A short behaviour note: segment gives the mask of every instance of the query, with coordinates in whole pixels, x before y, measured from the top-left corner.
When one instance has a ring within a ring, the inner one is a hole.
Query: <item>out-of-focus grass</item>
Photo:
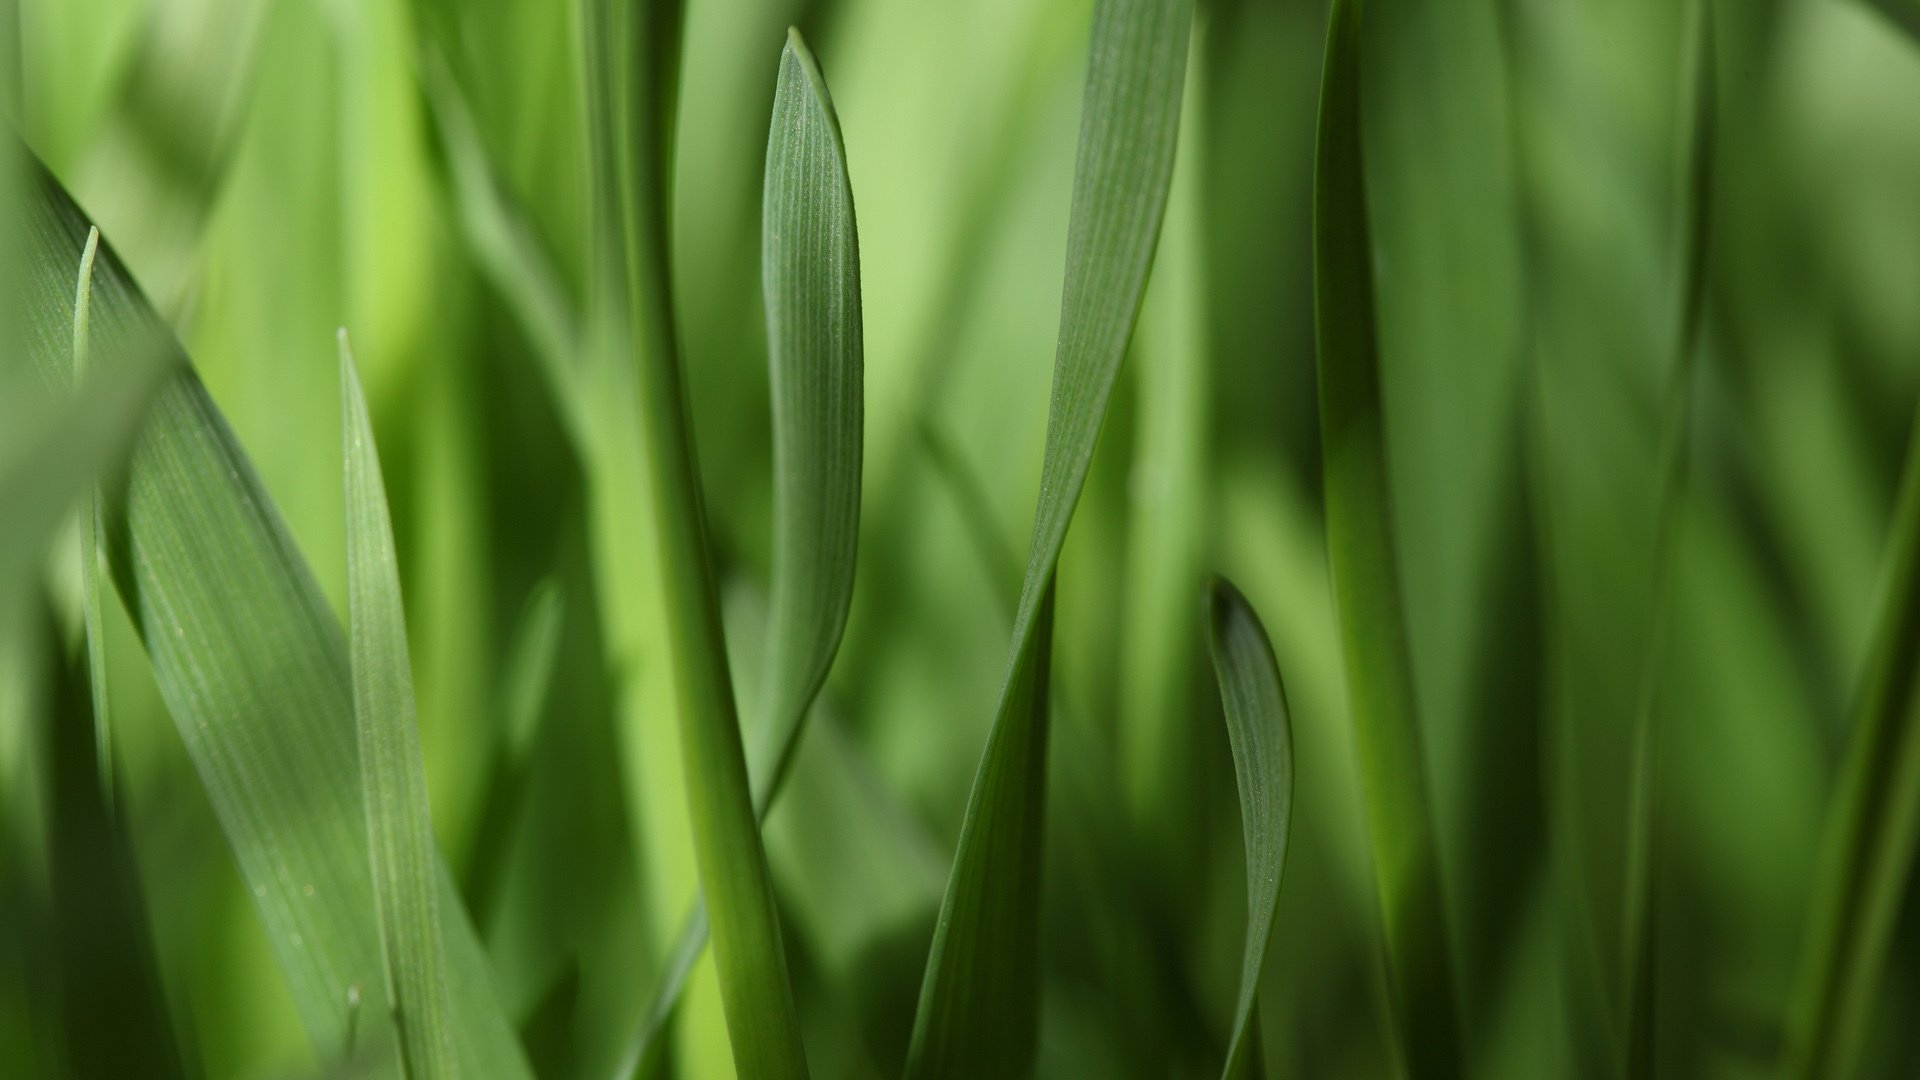
[[[1904,0],[1715,4],[1719,137],[1685,487],[1661,572],[1661,450],[1693,114],[1687,4],[1371,0],[1359,5],[1360,114],[1386,477],[1424,777],[1467,1074],[1485,1078],[1610,1075],[1622,1038],[1633,735],[1646,669],[1661,672],[1650,1045],[1660,1076],[1774,1076],[1813,925],[1811,898],[1860,698],[1920,369],[1920,50]],[[346,625],[334,327],[352,325],[391,502],[432,821],[536,1074],[605,1077],[635,1027],[696,878],[648,551],[619,540],[651,514],[613,379],[563,398],[548,367],[589,364],[589,166],[574,4],[441,0],[12,0],[0,5],[0,103],[177,335],[313,577],[295,608]],[[775,562],[774,466],[760,252],[767,124],[786,27],[800,26],[832,80],[860,222],[866,405],[858,569],[846,636],[763,834],[803,1039],[816,1076],[899,1076],[936,916],[1008,655],[1015,543],[1032,525],[1058,327],[1092,3],[688,0],[681,36],[665,255],[716,584],[743,716],[763,714],[760,629]],[[1200,2],[1173,197],[1131,351],[1060,558],[1039,911],[1037,1076],[1213,1075],[1229,1039],[1247,927],[1233,762],[1204,653],[1199,585],[1208,567],[1230,575],[1264,621],[1289,692],[1298,769],[1287,870],[1256,1002],[1268,1076],[1389,1077],[1398,1069],[1348,683],[1329,586],[1313,326],[1310,182],[1327,4],[1287,0]],[[28,476],[41,489],[78,470],[44,531],[6,492],[0,550],[31,549],[0,581],[0,1057],[31,1076],[85,1073],[82,1018],[99,970],[64,948],[74,897],[136,877],[141,904],[93,908],[134,988],[144,922],[158,997],[131,1014],[195,1076],[302,1076],[330,1055],[347,999],[288,978],[288,926],[261,917],[254,886],[282,889],[232,829],[234,791],[176,709],[197,674],[294,694],[312,667],[271,635],[199,655],[163,649],[156,557],[199,562],[211,584],[253,573],[212,547],[116,547],[116,515],[149,521],[137,439],[130,506],[107,473],[105,647],[117,775],[111,831],[64,772],[73,717],[88,727],[78,533],[48,533],[79,506],[114,430],[61,422],[67,389],[19,358],[66,361],[80,219],[62,218],[72,259],[36,270],[15,229],[0,235],[0,331],[23,342],[43,301],[61,332],[0,359],[0,454],[44,433],[60,456]],[[1861,1077],[1905,1077],[1919,1060],[1920,959],[1908,887],[1862,1009]],[[724,1075],[730,1052],[712,969],[703,963],[670,1034],[678,1076]],[[466,198],[480,176],[526,247],[489,247]],[[541,646],[516,644],[528,598],[545,581],[565,597]],[[327,810],[286,818],[297,843],[361,824]],[[313,697],[233,720],[299,730]],[[378,959],[371,894],[355,924],[346,956]],[[36,189],[11,167],[0,189],[11,222]]]

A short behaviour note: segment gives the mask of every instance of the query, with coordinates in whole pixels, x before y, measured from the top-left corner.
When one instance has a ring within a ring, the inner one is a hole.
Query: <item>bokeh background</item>
[[[1664,737],[1657,1013],[1664,1076],[1768,1076],[1802,945],[1810,882],[1873,615],[1894,494],[1920,386],[1920,38],[1905,0],[1716,2],[1707,289],[1666,634],[1652,624],[1659,434],[1680,304],[1685,165],[1694,123],[1689,5],[1665,0],[1368,0],[1364,118],[1391,463],[1414,660],[1475,1077],[1583,1076],[1620,926],[1630,728],[1652,663]],[[555,0],[6,0],[17,131],[90,214],[177,331],[338,611],[345,609],[335,327],[350,328],[376,419],[399,543],[435,822],[541,1076],[597,1076],[632,1023],[694,887],[676,744],[649,659],[608,646],[623,588],[588,472],[540,377],[540,337],[469,205],[479,175],[520,210],[566,310],[578,310],[584,277],[586,164],[574,5]],[[790,23],[812,42],[839,108],[860,224],[867,360],[866,477],[858,591],[850,631],[767,837],[816,1076],[893,1076],[903,1055],[931,926],[1001,676],[1044,430],[1087,37],[1089,0],[688,0],[678,120],[672,268],[701,466],[743,695],[750,702],[770,551],[770,443],[759,264],[760,187],[777,56]],[[1392,1077],[1378,923],[1321,541],[1309,240],[1314,117],[1326,12],[1316,0],[1206,0],[1196,26],[1174,192],[1144,313],[1060,571],[1039,1077],[1211,1075],[1235,990],[1244,907],[1237,801],[1199,622],[1203,575],[1221,570],[1242,586],[1271,631],[1294,710],[1299,782],[1290,862],[1260,1004],[1270,1076]],[[225,842],[118,605],[110,609],[114,724],[152,965],[191,1074],[224,1079],[310,1076],[317,1067]],[[45,878],[46,722],[39,655],[78,648],[77,563],[65,543],[45,575],[69,633],[15,637],[0,656],[0,755],[12,943],[0,972],[0,1073],[56,1071],[68,1030],[56,998],[121,979],[119,952],[49,983],[28,965]],[[541,582],[562,598],[562,649],[529,752],[508,769],[504,657]],[[1889,966],[1864,1076],[1911,1076],[1920,1056],[1920,921],[1911,897]],[[717,995],[705,968],[678,1026],[678,1076],[730,1076]]]

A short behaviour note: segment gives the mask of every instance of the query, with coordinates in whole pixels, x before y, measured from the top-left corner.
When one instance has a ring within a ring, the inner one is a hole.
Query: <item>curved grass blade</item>
[[[1654,1047],[1657,877],[1661,850],[1658,787],[1663,738],[1659,717],[1662,664],[1671,622],[1674,566],[1687,495],[1692,439],[1690,417],[1706,283],[1714,127],[1714,63],[1711,0],[1696,0],[1693,13],[1693,116],[1688,163],[1678,318],[1661,439],[1653,561],[1652,609],[1645,646],[1639,713],[1635,721],[1630,782],[1623,956],[1623,1063],[1627,1077],[1650,1077],[1655,1070]]]
[[[1912,660],[1920,648],[1920,422],[1917,418],[1910,438],[1866,668],[1857,695],[1847,753],[1833,801],[1813,893],[1805,951],[1788,1022],[1783,1072],[1787,1080],[1845,1080],[1855,1074],[1912,873],[1916,844],[1920,842],[1920,667]]]
[[[859,524],[864,398],[864,367],[857,228],[843,140],[825,78],[797,30],[791,30],[779,64],[767,157],[763,214],[763,284],[766,298],[774,431],[774,554],[764,716],[749,766],[754,814],[763,820],[792,762],[804,721],[838,651],[852,598]],[[631,1075],[650,1059],[706,942],[711,925],[701,903],[682,927],[645,1017],[616,1075]]]
[[[366,405],[344,329],[339,336],[351,669],[364,808],[386,987],[397,1027],[403,1076],[425,1080],[457,1076],[446,991],[447,975],[435,877],[435,853],[417,725],[405,622],[385,488]]]
[[[354,739],[352,689],[345,637],[244,454],[172,336],[109,249],[102,245],[92,284],[90,350],[102,379],[124,386],[142,358],[168,376],[132,446],[124,487],[106,500],[104,538],[110,572],[148,652],[159,688],[235,855],[309,1038],[323,1058],[340,1052],[350,1020],[349,987],[379,987],[380,956]],[[22,300],[30,362],[50,384],[67,381],[73,272],[89,223],[52,178],[39,169],[27,188]],[[529,1074],[515,1037],[495,1000],[484,956],[443,869],[436,869],[449,970],[448,987],[461,1076],[470,1080],[525,1080]],[[369,1008],[359,1022],[362,1043],[385,1034],[386,1010]],[[88,469],[68,489],[78,491],[93,472]]]
[[[596,238],[593,291],[601,363],[619,364],[621,346],[638,354],[634,372],[667,656],[673,682],[696,867],[709,914],[721,997],[736,1067],[747,1076],[772,1078],[808,1075],[767,863],[754,807],[721,624],[671,301],[667,235],[673,106],[679,55],[679,4],[584,0]]]
[[[1215,577],[1207,593],[1209,643],[1222,697],[1238,782],[1247,859],[1248,919],[1240,989],[1222,1078],[1248,1075],[1256,1038],[1252,1028],[1255,1000],[1275,919],[1288,842],[1293,795],[1294,768],[1291,725],[1284,689],[1269,639],[1255,612],[1233,585]]]
[[[80,560],[83,610],[83,629],[86,646],[94,728],[94,745],[100,793],[109,814],[114,808],[114,785],[108,707],[103,613],[99,584],[101,492],[96,480],[81,513]],[[73,376],[76,383],[82,382],[89,373],[89,336],[92,276],[99,243],[99,229],[90,227],[81,256],[75,297],[73,331]]]
[[[1030,1067],[1037,1022],[1036,941],[1047,719],[1045,695],[1054,573],[1134,324],[1157,243],[1171,178],[1192,16],[1191,0],[1100,0],[1095,9],[1069,227],[1065,285],[1038,505],[1010,652],[1008,675],[972,790],[950,879],[935,930],[910,1043],[906,1074],[910,1080],[955,1076],[1010,1075]]]
[[[767,159],[763,219],[763,265],[773,406],[775,527],[764,735],[769,755],[754,775],[755,807],[763,815],[789,764],[801,723],[827,675],[842,638],[852,597],[858,536],[862,458],[864,364],[857,227],[843,141],[826,82],[797,30],[792,30],[781,58]]]
[[[1359,4],[1337,0],[1330,19],[1319,115],[1314,184],[1315,311],[1328,551],[1390,968],[1393,1010],[1410,1076],[1417,1080],[1456,1077],[1463,1067],[1454,992],[1451,950],[1411,666],[1392,524],[1362,161]]]

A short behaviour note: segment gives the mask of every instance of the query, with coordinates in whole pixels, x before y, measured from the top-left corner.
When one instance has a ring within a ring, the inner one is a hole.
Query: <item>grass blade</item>
[[[852,597],[859,522],[863,421],[863,351],[857,228],[843,142],[826,82],[796,29],[782,54],[767,158],[763,228],[763,260],[773,405],[775,532],[764,734],[771,755],[755,773],[755,811],[763,814],[791,759],[799,727],[825,679],[842,638]]]
[[[805,1077],[807,1072],[765,853],[758,830],[721,624],[671,302],[667,239],[672,111],[679,45],[679,5],[588,0],[586,16],[596,228],[595,300],[602,364],[620,364],[623,346],[637,353],[636,385],[668,662],[672,674],[697,872],[708,910],[722,1002],[737,1069],[753,1077]]]
[[[1157,242],[1173,166],[1192,12],[1191,0],[1100,0],[1095,9],[1070,218],[1064,292],[1039,498],[1002,696],[971,793],[951,876],[936,927],[913,1029],[906,1074],[912,1080],[951,1076],[1005,1075],[1030,1067],[1035,1032],[1037,900],[1047,726],[1046,687],[1054,574],[1134,324]]]
[[[1659,718],[1662,666],[1671,620],[1674,566],[1687,495],[1692,438],[1690,417],[1705,296],[1712,174],[1714,57],[1710,0],[1694,4],[1693,113],[1687,168],[1678,318],[1661,439],[1653,560],[1652,609],[1646,638],[1639,711],[1635,721],[1630,782],[1623,961],[1624,1066],[1627,1077],[1650,1077],[1655,1070],[1656,906],[1661,845],[1658,787],[1664,737]]]
[[[767,155],[763,226],[763,262],[773,403],[775,512],[772,600],[763,719],[749,769],[755,818],[763,820],[792,762],[802,725],[837,653],[852,599],[860,506],[864,371],[857,229],[843,141],[825,77],[796,29],[781,54]],[[703,904],[689,916],[667,959],[666,969],[618,1074],[630,1075],[648,1061],[704,946],[711,926]]]
[[[1248,1075],[1255,1000],[1273,927],[1287,851],[1293,796],[1293,757],[1291,723],[1283,686],[1269,639],[1252,607],[1231,583],[1216,577],[1208,593],[1209,643],[1222,697],[1238,782],[1247,859],[1248,919],[1240,989],[1222,1078]]]
[[[110,813],[113,806],[114,783],[108,709],[103,612],[99,584],[101,494],[97,480],[81,513],[80,557],[84,631],[90,680],[96,762],[101,795]],[[89,371],[89,340],[92,273],[99,246],[99,229],[90,228],[81,256],[75,297],[73,331],[73,378],[76,383],[84,381]]]
[[[1022,1075],[1030,1068],[1037,1037],[1038,987],[1037,963],[1041,816],[1043,811],[1054,592],[1051,583],[1043,590],[1032,640],[1009,677],[994,732],[980,766],[949,884],[941,907],[916,1013],[905,1076],[910,1080]],[[1018,741],[999,735],[1004,730],[1018,733]]]
[[[106,500],[104,530],[110,572],[149,654],[156,680],[254,900],[303,1025],[321,1056],[332,1057],[345,1044],[350,1018],[349,987],[379,987],[380,956],[354,746],[352,687],[346,638],[235,438],[172,337],[111,251],[102,246],[92,286],[90,348],[101,373],[126,384],[129,366],[145,355],[164,359],[151,365],[169,375],[133,445],[124,488]],[[73,270],[90,223],[43,169],[28,191],[23,299],[30,361],[50,383],[67,379]],[[462,1077],[522,1080],[529,1076],[519,1047],[493,995],[484,957],[444,872],[437,871],[450,975],[448,989]],[[388,1023],[382,1008],[360,1019],[360,1041],[373,1040]]]
[[[344,329],[339,336],[352,680],[364,807],[388,1001],[397,1021],[403,1076],[439,1080],[457,1075],[446,992],[447,975],[435,877],[435,853],[417,725],[403,606],[386,495],[370,420]]]
[[[1328,553],[1339,620],[1358,756],[1391,972],[1394,1012],[1410,1075],[1419,1080],[1457,1076],[1463,1068],[1449,936],[1392,528],[1362,159],[1359,4],[1338,0],[1331,15],[1321,97],[1314,180],[1315,307]]]
[[[1804,956],[1788,1022],[1783,1073],[1788,1080],[1843,1080],[1854,1075],[1898,924],[1920,836],[1920,668],[1912,660],[1920,645],[1920,421],[1916,421],[1909,442],[1866,668],[1858,688],[1846,756],[1833,801],[1813,893]]]

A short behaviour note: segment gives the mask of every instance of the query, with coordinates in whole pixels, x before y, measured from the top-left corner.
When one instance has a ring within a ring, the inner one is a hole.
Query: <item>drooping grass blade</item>
[[[860,503],[864,371],[857,227],[843,140],[828,88],[816,62],[796,29],[781,54],[767,154],[763,219],[763,278],[767,315],[774,430],[774,565],[763,717],[749,771],[756,819],[763,819],[789,767],[804,721],[838,650],[852,598]],[[675,944],[641,1026],[618,1071],[628,1076],[649,1059],[707,939],[709,920],[703,905],[690,915]]]
[[[1687,169],[1676,329],[1662,426],[1653,559],[1652,610],[1645,644],[1639,714],[1635,721],[1630,782],[1623,956],[1623,1061],[1627,1077],[1649,1078],[1655,1070],[1656,906],[1661,849],[1658,786],[1664,738],[1659,699],[1664,652],[1672,616],[1673,570],[1687,496],[1692,437],[1690,416],[1704,302],[1710,234],[1714,122],[1714,59],[1710,0],[1699,0],[1693,8],[1692,121]]]
[[[650,530],[659,587],[667,665],[671,673],[695,860],[711,926],[720,992],[736,1067],[752,1077],[805,1077],[807,1072],[766,858],[758,829],[725,647],[673,316],[667,244],[672,122],[679,54],[679,4],[586,0],[582,23],[588,57],[589,117],[596,250],[592,291],[599,365],[631,364],[640,425],[641,463],[651,503]]]
[[[355,746],[351,677],[345,636],[235,438],[173,338],[112,252],[103,244],[92,276],[90,347],[98,381],[128,384],[143,356],[168,376],[133,444],[125,480],[105,502],[104,541],[110,572],[149,654],[156,681],[232,849],[308,1037],[322,1056],[334,1056],[345,1043],[352,986],[374,995],[382,980]],[[63,384],[68,377],[74,271],[90,223],[52,179],[40,170],[27,187],[22,305],[30,362],[50,384]],[[449,973],[448,988],[461,1077],[524,1080],[528,1074],[514,1035],[495,1001],[484,957],[443,870],[436,868]],[[364,1045],[389,1025],[383,1008],[361,1010],[359,1039]],[[88,469],[68,489],[76,492],[94,472]]]
[[[1222,697],[1238,783],[1247,865],[1248,919],[1240,986],[1222,1078],[1248,1075],[1255,1000],[1275,918],[1287,851],[1293,796],[1293,754],[1290,716],[1278,667],[1267,634],[1247,601],[1229,582],[1215,578],[1208,592],[1209,643]]]
[[[403,1074],[410,1079],[441,1080],[459,1075],[449,1025],[447,968],[439,913],[434,844],[416,718],[404,613],[386,494],[370,420],[344,329],[339,337],[349,604],[349,648],[363,801],[388,1000],[397,1025]]]
[[[1331,16],[1321,97],[1314,180],[1315,306],[1326,525],[1330,568],[1339,619],[1355,738],[1391,972],[1393,1009],[1409,1072],[1417,1080],[1457,1077],[1463,1068],[1449,936],[1393,533],[1375,320],[1370,242],[1362,163],[1359,4],[1337,0]]]
[[[1047,722],[1045,690],[1055,569],[1134,324],[1157,242],[1172,172],[1192,12],[1190,0],[1102,0],[1095,8],[1069,227],[1065,285],[1038,505],[1001,700],[973,786],[951,875],[936,927],[910,1044],[906,1075],[911,1079],[1007,1074],[1030,1067],[1037,1020],[1036,936]]]

